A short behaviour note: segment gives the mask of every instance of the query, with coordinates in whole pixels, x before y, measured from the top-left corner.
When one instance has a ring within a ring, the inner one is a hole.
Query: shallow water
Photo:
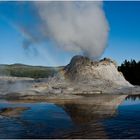
[[[128,138],[130,139],[135,138],[140,139],[140,96],[138,95],[136,96],[130,96],[130,97],[125,99],[123,103],[119,106],[117,110],[118,110],[118,114],[116,116],[109,119],[107,119],[102,122],[105,128],[105,130],[109,138]]]
[[[65,103],[57,104],[44,102],[36,103],[14,103],[6,101],[0,101],[0,108],[9,107],[30,107],[30,109],[22,112],[19,117],[8,117],[0,116],[0,138],[59,138],[140,138],[140,132],[139,134],[140,128],[140,101],[139,96],[132,96],[125,98],[121,105],[119,100],[114,97],[110,99],[109,95],[100,99],[102,103],[104,99],[104,105],[96,105],[91,102],[90,104],[74,103]],[[88,102],[89,98],[84,97]]]
[[[30,107],[30,109],[23,112],[22,113],[20,116],[21,117],[14,118],[16,117],[11,118],[7,117],[1,117],[0,120],[0,138],[44,138],[55,137],[55,135],[57,135],[74,127],[74,125],[70,118],[63,109],[62,109],[54,104],[48,103],[43,103],[45,102],[39,103],[32,103],[18,104],[5,102],[4,104],[4,102],[0,104],[0,107],[12,107],[23,106]]]

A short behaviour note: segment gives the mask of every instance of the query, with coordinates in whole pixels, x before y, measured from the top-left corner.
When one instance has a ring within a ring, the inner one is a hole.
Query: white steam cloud
[[[55,1],[51,2],[35,2],[34,5],[37,9],[41,20],[42,21],[43,29],[40,28],[43,35],[50,39],[56,43],[58,47],[60,47],[68,51],[79,52],[77,53],[82,53],[87,56],[94,59],[99,58],[102,54],[103,53],[106,46],[108,36],[108,32],[109,28],[108,25],[102,6],[102,2],[87,2],[89,1],[77,2],[72,1],[70,2],[65,1],[57,2],[53,2]]]

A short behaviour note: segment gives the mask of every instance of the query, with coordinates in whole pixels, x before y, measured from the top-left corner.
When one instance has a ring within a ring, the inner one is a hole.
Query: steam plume
[[[106,44],[108,36],[108,24],[102,7],[104,3],[100,2],[79,1],[58,1],[60,2],[53,1],[49,2],[48,0],[44,2],[29,2],[30,8],[26,7],[26,2],[18,3],[18,6],[21,6],[20,16],[16,19],[19,19],[16,24],[16,26],[22,34],[24,38],[23,42],[23,46],[26,50],[28,48],[34,44],[38,44],[43,42],[47,40],[51,40],[55,43],[57,47],[61,47],[63,49],[67,51],[71,51],[79,54],[80,53],[94,59],[96,59],[100,57],[106,48]],[[29,15],[28,18],[26,14],[28,10]],[[31,16],[32,22],[29,17],[29,16]]]
[[[43,34],[45,34],[47,38],[51,39],[52,40],[60,47],[68,51],[80,52],[87,56],[92,58],[96,58],[100,57],[104,50],[106,46],[106,43],[108,35],[108,24],[104,14],[104,12],[102,8],[102,2],[76,2],[72,1],[70,2],[63,1],[59,2],[35,2],[35,5],[38,10],[38,14],[40,17],[43,23],[44,27]]]

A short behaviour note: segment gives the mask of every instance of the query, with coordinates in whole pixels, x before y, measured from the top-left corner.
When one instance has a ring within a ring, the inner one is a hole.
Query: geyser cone
[[[110,86],[116,86],[116,85],[120,86],[124,86],[128,87],[132,85],[130,84],[124,79],[123,75],[119,72],[118,71],[115,63],[110,59],[104,59],[97,62],[98,61],[93,61],[87,57],[83,56],[74,56],[71,60],[71,61],[64,69],[65,73],[65,77],[70,80],[82,83],[95,83],[100,85],[101,86],[103,84],[107,84],[108,88]]]

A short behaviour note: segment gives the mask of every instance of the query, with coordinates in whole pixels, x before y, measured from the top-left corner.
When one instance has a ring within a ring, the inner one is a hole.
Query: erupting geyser
[[[84,56],[77,56],[73,57],[70,63],[62,69],[55,75],[47,80],[45,89],[41,89],[42,94],[62,94],[66,94],[89,93],[102,93],[108,93],[119,92],[118,90],[122,88],[129,88],[133,87],[130,83],[126,81],[122,74],[118,72],[117,68],[113,61],[109,59],[105,59],[100,61],[95,61],[101,56],[105,49],[108,37],[108,33],[109,27],[103,9],[103,2],[75,1],[58,1],[60,2],[52,1],[47,1],[43,2],[32,2],[30,3],[33,9],[35,10],[33,14],[35,18],[39,20],[33,25],[22,23],[20,24],[21,30],[25,36],[24,47],[27,48],[33,43],[41,43],[47,40],[52,41],[56,46],[61,48],[67,51],[75,52],[75,54],[81,54]],[[36,95],[40,89],[33,93]],[[25,90],[26,94],[22,93],[22,95],[28,94]]]

